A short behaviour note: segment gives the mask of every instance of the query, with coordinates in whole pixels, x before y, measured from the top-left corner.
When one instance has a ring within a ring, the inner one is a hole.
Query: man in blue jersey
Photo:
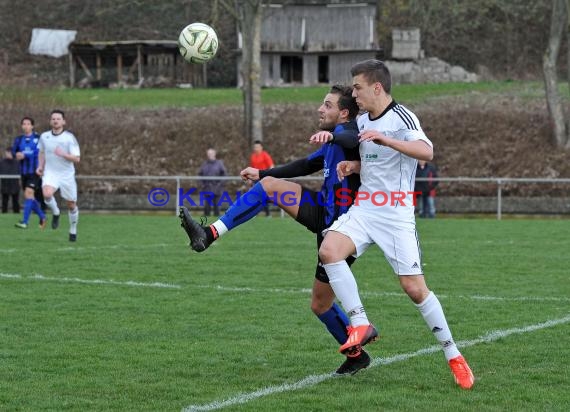
[[[41,208],[40,203],[36,200],[34,195],[36,190],[40,187],[40,176],[37,175],[36,170],[38,166],[38,158],[39,150],[38,145],[40,136],[34,130],[34,120],[30,117],[24,117],[21,121],[21,126],[23,133],[21,136],[16,137],[12,146],[12,152],[15,158],[20,161],[20,171],[25,200],[24,206],[23,219],[14,226],[25,230],[28,226],[28,222],[32,211],[36,213],[39,217],[39,225],[42,230],[46,224],[46,216]]]
[[[193,220],[185,207],[181,207],[180,216],[184,228],[190,239],[192,249],[199,252],[203,251],[218,238],[237,226],[255,217],[269,199],[308,229],[317,235],[317,248],[323,240],[321,232],[326,228],[339,216],[347,211],[353,200],[350,196],[342,201],[337,200],[339,191],[344,191],[354,194],[361,181],[357,174],[341,181],[337,177],[336,166],[340,161],[359,159],[357,129],[355,119],[358,109],[350,87],[335,85],[330,90],[319,109],[319,127],[321,131],[311,136],[310,143],[323,145],[309,156],[278,167],[264,170],[248,167],[241,172],[242,178],[257,181],[249,191],[242,196],[242,201],[232,205],[221,218],[208,227],[204,227]],[[312,294],[311,309],[324,324],[333,337],[340,343],[344,343],[348,336],[348,320],[346,315],[334,301],[335,296],[328,282],[328,278],[319,259],[317,264]],[[361,347],[358,350],[347,354],[347,360],[337,369],[337,374],[352,374],[370,365],[370,357]],[[324,180],[321,190],[317,192],[283,179],[308,175],[323,170]],[[351,265],[355,259],[349,256],[346,264]]]

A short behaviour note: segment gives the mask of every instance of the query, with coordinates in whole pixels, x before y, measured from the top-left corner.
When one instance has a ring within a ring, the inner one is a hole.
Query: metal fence
[[[472,202],[475,206],[471,213],[489,213],[489,202],[493,200],[496,217],[499,221],[505,212],[504,207],[505,198],[503,194],[506,185],[526,185],[530,184],[547,185],[563,185],[563,187],[570,185],[570,179],[564,178],[560,179],[542,178],[499,178],[495,177],[483,178],[461,177],[441,177],[432,179],[441,183],[458,184],[472,184],[493,185],[496,189],[496,196],[480,196],[484,198],[487,206],[477,209],[477,202]],[[214,177],[196,176],[148,176],[86,175],[76,175],[77,181],[90,181],[105,184],[112,188],[108,190],[107,196],[113,196],[112,182],[138,182],[143,181],[161,183],[165,183],[172,186],[176,193],[170,200],[170,192],[167,192],[169,199],[162,207],[173,207],[176,214],[180,203],[180,193],[185,190],[183,182],[197,182],[211,180],[234,182],[242,182],[241,178],[237,176]],[[559,205],[556,209],[551,208],[545,212],[537,209],[534,213],[559,214],[565,214],[570,213],[570,191],[564,190],[564,194],[555,198]],[[137,202],[126,203],[122,209],[135,209],[145,208],[144,202],[149,202],[149,192],[130,194],[130,199],[137,198]],[[303,182],[312,181],[318,187],[321,177],[308,176],[291,179],[290,180]],[[546,197],[539,202],[548,202],[549,191],[542,191]],[[5,175],[0,175],[0,178],[19,178],[19,176]],[[465,196],[457,196],[458,200],[467,198],[468,204],[470,198]],[[426,181],[426,178],[418,178],[417,181]],[[438,200],[442,202],[452,197]],[[85,195],[82,193],[81,205]],[[97,209],[102,207],[87,207]],[[146,209],[150,209],[148,203]]]

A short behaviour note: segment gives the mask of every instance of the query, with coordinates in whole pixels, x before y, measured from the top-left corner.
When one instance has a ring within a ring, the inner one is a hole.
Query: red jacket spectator
[[[255,141],[253,147],[253,151],[250,157],[250,166],[257,169],[262,170],[268,169],[274,167],[274,162],[269,153],[264,150],[261,141]]]

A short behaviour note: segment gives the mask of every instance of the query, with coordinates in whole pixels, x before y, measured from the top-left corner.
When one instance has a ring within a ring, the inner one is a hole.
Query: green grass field
[[[0,99],[19,105],[42,104],[49,106],[78,107],[124,107],[128,108],[189,107],[220,105],[239,105],[243,103],[243,98],[240,90],[236,88],[156,89],[45,89],[25,89],[0,87]],[[531,98],[544,98],[544,85],[539,82],[504,81],[498,82],[424,84],[408,85],[399,85],[394,88],[394,98],[407,104],[420,102],[433,98],[462,95],[470,93],[503,94],[521,96]],[[268,88],[262,90],[262,100],[264,104],[282,104],[317,103],[321,101],[328,87],[292,87],[290,88]],[[561,96],[568,96],[566,84],[560,83]]]
[[[344,360],[337,352],[337,345],[309,309],[315,257],[314,236],[288,218],[257,218],[231,233],[201,255],[188,251],[185,235],[173,216],[139,215],[81,215],[77,244],[68,244],[65,218],[59,230],[15,230],[15,215],[0,215],[0,411],[107,411],[169,411],[192,410],[261,411],[424,410],[453,411],[570,411],[569,382],[570,283],[568,279],[568,246],[569,220],[521,220],[443,219],[418,222],[428,283],[441,299],[456,341],[460,342],[477,378],[473,391],[463,391],[456,387],[442,354],[416,309],[402,292],[379,251],[372,248],[353,266],[369,317],[381,330],[382,340],[368,346],[374,365],[352,377],[334,378],[330,374]]]

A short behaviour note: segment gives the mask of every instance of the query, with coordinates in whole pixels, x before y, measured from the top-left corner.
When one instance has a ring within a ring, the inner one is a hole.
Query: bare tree
[[[567,69],[566,76],[566,81],[568,84],[568,93],[570,93],[570,41],[567,40],[570,39],[570,0],[566,0],[566,6],[568,10],[568,18],[566,21],[566,71]]]
[[[244,134],[251,143],[257,140],[263,140],[262,127],[262,123],[263,113],[261,101],[261,32],[263,8],[263,0],[236,0],[234,8],[228,4],[227,0],[220,0],[221,4],[236,18],[239,31],[242,37],[242,56],[240,73],[242,77],[243,84],[242,89],[244,104]]]
[[[568,11],[567,0],[552,0],[553,4],[550,31],[550,36],[548,46],[543,58],[543,67],[545,82],[545,88],[547,104],[550,116],[553,126],[554,139],[557,146],[570,149],[570,140],[569,136],[563,108],[558,91],[558,86],[556,68],[556,64],[560,48],[561,39],[568,22]]]

